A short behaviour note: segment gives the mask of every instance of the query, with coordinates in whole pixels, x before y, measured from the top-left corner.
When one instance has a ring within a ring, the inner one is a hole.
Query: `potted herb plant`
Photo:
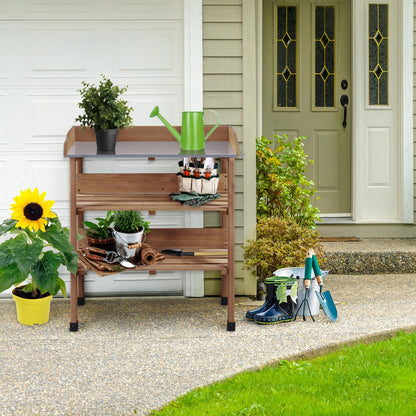
[[[85,232],[88,240],[88,243],[95,246],[111,249],[114,245],[115,239],[114,241],[112,225],[115,215],[115,211],[107,211],[105,218],[95,218],[96,222],[88,221],[83,221],[83,225],[87,228]]]
[[[78,90],[81,96],[81,100],[78,105],[84,112],[75,119],[76,122],[80,122],[83,127],[87,127],[94,128],[96,136],[97,150],[103,152],[110,152],[114,151],[119,128],[129,127],[132,123],[132,119],[130,114],[134,108],[128,106],[127,101],[119,97],[127,91],[127,87],[120,87],[116,85],[109,79],[102,75],[102,80],[96,85],[82,81],[82,88]]]
[[[66,288],[65,283],[59,276],[58,267],[64,265],[70,273],[77,274],[78,256],[71,244],[69,238],[69,229],[62,227],[56,214],[50,210],[55,201],[45,200],[45,192],[40,195],[37,187],[33,191],[29,188],[14,198],[15,203],[11,205],[12,213],[11,219],[6,219],[0,225],[0,236],[7,238],[0,244],[0,293],[12,286],[17,286],[12,292],[16,304],[18,320],[24,324],[29,325],[46,323],[49,319],[49,311],[51,298],[60,291],[66,297]]]
[[[133,261],[138,256],[140,249],[140,244],[142,243],[143,235],[149,231],[149,222],[145,221],[141,212],[139,211],[131,211],[116,211],[114,218],[114,234],[117,253],[122,256]]]

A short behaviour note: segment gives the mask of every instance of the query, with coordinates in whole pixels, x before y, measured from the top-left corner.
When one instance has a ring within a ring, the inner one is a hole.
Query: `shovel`
[[[177,256],[223,256],[227,255],[227,251],[217,252],[187,252],[183,251],[180,249],[168,249],[160,251],[165,254]]]
[[[323,280],[321,271],[315,254],[313,254],[312,259],[312,266],[318,283],[320,287],[320,291],[315,291],[317,297],[325,313],[330,320],[334,322],[337,318],[337,310],[331,295],[329,291],[323,292]]]

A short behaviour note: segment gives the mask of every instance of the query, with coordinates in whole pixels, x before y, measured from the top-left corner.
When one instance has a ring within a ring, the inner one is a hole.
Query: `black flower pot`
[[[102,152],[113,152],[115,149],[116,141],[119,128],[104,130],[98,129],[94,129],[96,137],[97,151]]]

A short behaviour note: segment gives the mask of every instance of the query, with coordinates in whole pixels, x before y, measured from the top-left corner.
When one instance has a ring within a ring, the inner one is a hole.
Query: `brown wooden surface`
[[[224,249],[228,248],[228,230],[221,228],[183,228],[170,228],[168,229],[152,229],[146,236],[146,242],[156,249],[160,250],[165,249],[182,249],[188,251],[201,251],[205,248],[216,249]]]
[[[129,173],[106,174],[98,173],[90,173],[86,174],[79,174],[76,178],[76,189],[78,194],[110,194],[114,195],[123,194],[155,194],[160,193],[165,195],[174,192],[178,192],[178,176],[174,173],[149,173],[145,174]],[[220,175],[217,192],[222,193],[227,192],[228,179],[226,174]]]
[[[164,260],[151,265],[137,267],[137,270],[146,270],[153,273],[159,270],[217,270],[221,272],[222,280],[222,296],[228,299],[228,324],[235,325],[234,308],[234,258],[234,174],[235,162],[233,158],[221,158],[220,179],[218,190],[222,196],[196,209],[200,211],[221,211],[222,224],[220,228],[187,229],[152,229],[147,236],[146,242],[159,251],[166,249],[181,249],[185,251],[224,250],[226,254],[222,256],[174,256],[166,255]],[[179,202],[170,200],[169,193],[178,191],[177,175],[170,174],[83,174],[83,158],[70,158],[70,212],[71,242],[77,249],[78,245],[76,235],[81,226],[84,212],[90,210],[136,210],[153,212],[158,211],[177,211],[194,210],[195,208],[181,205]],[[177,141],[164,126],[137,126],[120,130],[118,140],[123,141]],[[77,275],[71,275],[71,324],[78,323],[78,298],[84,297],[84,273],[89,266],[81,263]],[[64,147],[65,156],[76,141],[95,141],[94,130],[72,127],[68,133]],[[219,126],[208,140],[217,141],[228,141],[237,155],[239,154],[239,146],[235,132],[231,127]],[[211,126],[205,126],[207,132]]]
[[[177,141],[166,127],[162,125],[163,126],[133,126],[128,128],[120,129],[117,138],[118,141],[132,141],[136,142],[145,141]],[[95,133],[93,129],[89,128],[84,129],[80,126],[73,126],[69,131],[64,146],[64,156],[66,156],[69,150],[75,142],[91,142],[95,141]],[[225,126],[219,126],[211,135],[208,139],[208,141],[228,141],[238,156],[239,156],[239,147],[235,131],[231,127]],[[205,134],[214,126],[204,126]],[[180,126],[173,126],[178,132],[182,131]]]
[[[168,194],[162,195],[130,195],[122,194],[122,196],[106,195],[99,195],[77,194],[77,213],[92,210],[135,210],[146,211],[150,210],[155,211],[186,211],[190,210],[211,211],[228,211],[227,200],[227,194],[222,194],[221,197],[206,204],[198,208],[191,207],[182,205],[178,202],[170,199]]]

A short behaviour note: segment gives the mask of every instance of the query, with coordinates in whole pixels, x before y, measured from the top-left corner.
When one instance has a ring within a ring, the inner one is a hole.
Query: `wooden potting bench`
[[[70,180],[70,236],[72,245],[79,251],[80,244],[77,240],[77,232],[81,229],[84,213],[91,210],[133,210],[148,211],[151,215],[158,211],[217,211],[221,213],[221,226],[216,228],[179,228],[151,229],[145,241],[153,248],[160,251],[164,249],[181,249],[185,251],[206,251],[217,252],[221,250],[226,254],[213,256],[183,256],[179,257],[167,255],[164,260],[151,265],[137,266],[135,270],[156,272],[160,270],[219,270],[221,274],[221,303],[228,306],[227,330],[235,331],[234,303],[234,291],[234,175],[235,159],[238,155],[238,144],[235,132],[231,127],[219,126],[206,142],[203,157],[214,157],[220,164],[220,178],[218,188],[221,197],[197,208],[185,206],[169,198],[169,193],[179,192],[176,173],[84,173],[83,166],[84,158],[107,158],[110,164],[112,158],[142,158],[157,162],[158,158],[175,158],[179,161],[186,156],[197,156],[181,150],[178,142],[164,126],[136,126],[119,131],[115,153],[111,154],[97,154],[94,131],[73,126],[69,131],[64,146],[64,156],[69,158]],[[78,331],[78,305],[84,304],[84,273],[90,269],[80,262],[77,275],[71,274],[70,289],[70,331]]]

